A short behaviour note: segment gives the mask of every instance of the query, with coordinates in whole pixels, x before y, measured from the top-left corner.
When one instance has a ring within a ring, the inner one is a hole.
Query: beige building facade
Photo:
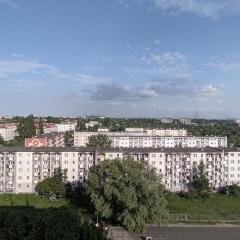
[[[209,181],[211,187],[215,189],[228,185],[235,184],[240,184],[240,150],[236,150],[227,148],[205,148],[201,149],[191,148],[167,148],[163,149],[151,148],[110,148],[106,149],[82,148],[52,148],[48,147],[40,148],[8,147],[0,147],[0,193],[33,193],[38,182],[53,175],[54,171],[59,168],[66,171],[68,181],[76,185],[85,183],[88,178],[89,169],[102,161],[109,160],[113,161],[117,158],[123,159],[130,156],[137,161],[144,161],[150,166],[156,169],[157,173],[162,176],[162,182],[169,191],[185,191],[192,176],[194,171],[202,160],[204,163]]]

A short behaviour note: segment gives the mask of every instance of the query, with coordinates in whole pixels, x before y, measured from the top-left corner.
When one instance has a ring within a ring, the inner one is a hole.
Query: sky
[[[0,0],[0,115],[26,115],[32,113],[36,115],[70,116],[99,115],[114,117],[167,117],[240,118],[240,0],[43,0],[39,1],[25,0]]]

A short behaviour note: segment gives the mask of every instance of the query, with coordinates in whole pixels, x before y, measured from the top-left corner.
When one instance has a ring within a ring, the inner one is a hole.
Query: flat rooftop
[[[96,147],[98,148],[92,147],[18,147],[4,146],[0,146],[0,152],[91,152],[106,153],[104,152],[121,153],[162,153],[160,152],[167,153],[196,153],[200,152],[215,153],[220,153],[224,151],[229,152],[240,152],[240,149],[232,148],[209,148],[211,147],[203,148],[115,148],[111,147],[107,148]]]

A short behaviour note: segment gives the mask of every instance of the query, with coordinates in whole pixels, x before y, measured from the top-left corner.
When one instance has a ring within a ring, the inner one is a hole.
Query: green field
[[[238,214],[240,219],[240,198],[230,197],[225,195],[219,194],[211,194],[209,198],[197,200],[198,199],[188,199],[180,197],[175,194],[169,194],[168,199],[168,208],[170,214],[188,214],[189,219],[219,219],[217,218],[224,219],[235,219]]]
[[[20,194],[16,195],[12,194],[3,194],[5,195],[0,195],[0,207],[7,206],[11,206],[15,207],[17,206],[28,207],[32,207],[37,209],[41,209],[53,207],[71,207],[71,205],[68,201],[64,199],[60,199],[52,202],[45,198],[32,194],[26,195],[28,194]]]
[[[219,219],[233,219],[233,216],[239,215],[239,221],[240,219],[240,199],[219,194],[211,194],[209,198],[200,200],[194,199],[187,199],[171,193],[167,196],[168,203],[167,207],[170,214],[187,214],[189,219]],[[76,204],[72,204],[69,200],[61,199],[52,202],[45,198],[33,194],[31,195],[18,194],[18,195],[11,194],[5,195],[0,195],[0,207],[8,206],[9,207],[32,207],[36,209],[43,209],[52,207],[57,208],[63,207],[66,208],[77,208],[87,215],[89,211],[86,206],[82,206],[81,202],[78,207]]]

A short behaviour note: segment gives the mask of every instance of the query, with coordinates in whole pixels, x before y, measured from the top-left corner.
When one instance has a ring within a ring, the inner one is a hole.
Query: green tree
[[[209,195],[210,191],[209,182],[203,161],[201,161],[196,171],[193,176],[193,178],[190,184],[189,185],[189,193],[190,197],[206,197]]]
[[[150,168],[146,163],[134,161],[134,160],[128,157],[123,160],[117,159],[113,161],[104,161],[90,169],[87,191],[94,206],[97,215],[103,219],[118,223],[130,230],[141,232],[145,231],[146,224],[150,223],[154,223],[159,225],[165,222],[167,214],[166,207],[166,201],[164,195],[164,188],[161,183],[161,179],[154,169]]]
[[[18,138],[21,140],[24,140],[25,138],[32,137],[36,135],[35,122],[34,117],[31,115],[29,115],[29,116],[25,118],[21,118],[18,125],[17,129],[19,136]]]
[[[65,146],[71,146],[73,144],[74,132],[73,130],[69,131],[66,131],[64,135],[64,138]]]
[[[39,131],[40,135],[44,134],[44,127],[42,118],[40,118],[39,125]]]
[[[0,145],[4,145],[5,143],[5,142],[0,134]]]
[[[41,195],[48,197],[50,197],[54,195],[57,197],[55,198],[62,198],[65,196],[66,192],[66,171],[62,172],[60,168],[55,170],[53,176],[45,179],[37,184],[36,188],[35,189],[38,194]]]
[[[100,134],[98,135],[94,135],[89,137],[89,140],[87,146],[94,147],[110,147],[112,142],[107,136],[108,135]]]
[[[35,229],[33,231],[35,240],[49,239],[54,240],[79,240],[80,224],[80,222],[77,215],[74,211],[66,210],[50,209],[44,216],[40,215],[39,216],[37,220],[35,225]]]
[[[48,123],[55,123],[56,124],[61,123],[61,119],[56,117],[49,116],[48,115],[46,119]]]

